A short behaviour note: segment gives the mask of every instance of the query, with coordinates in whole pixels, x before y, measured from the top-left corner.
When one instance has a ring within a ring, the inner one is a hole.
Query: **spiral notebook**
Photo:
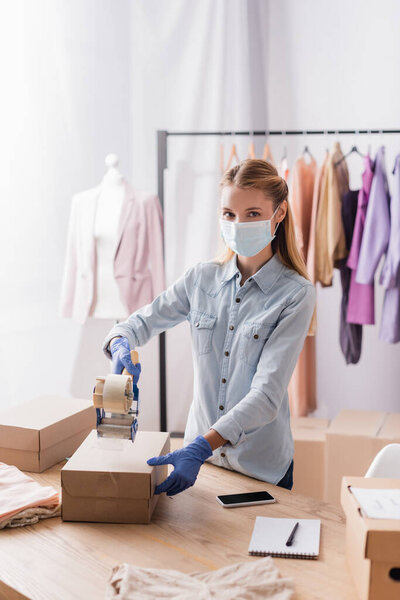
[[[316,559],[319,555],[320,535],[320,529],[321,521],[316,519],[273,518],[257,516],[254,527],[248,551],[252,555],[285,557],[290,558]],[[292,545],[286,547],[286,543],[297,521],[299,523]]]

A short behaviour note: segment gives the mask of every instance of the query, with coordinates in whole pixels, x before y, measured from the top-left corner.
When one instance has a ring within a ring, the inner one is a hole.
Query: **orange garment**
[[[337,261],[346,257],[348,253],[345,238],[341,214],[341,200],[343,196],[349,189],[349,176],[346,161],[342,160],[339,165],[335,164],[343,157],[339,142],[335,142],[329,153],[324,175],[321,185],[321,192],[318,205],[315,244],[315,278],[324,286],[331,286],[333,278],[333,269]]]
[[[296,161],[293,170],[290,200],[294,222],[297,244],[305,262],[307,262],[310,235],[315,181],[317,170],[317,164],[313,156],[308,163],[303,156]],[[288,387],[290,409],[292,416],[305,416],[316,409],[316,374],[315,343],[314,330],[306,338]]]
[[[322,165],[317,170],[314,183],[312,206],[309,237],[307,256],[307,270],[313,284],[316,284],[315,261],[315,248],[316,228],[318,205],[322,187],[326,171],[326,167],[329,156],[329,152],[327,151]]]
[[[49,486],[45,487],[41,485],[15,467],[0,462],[0,529],[35,522],[41,518],[45,518],[50,516],[54,516],[60,512],[60,502],[58,492],[53,488]]]

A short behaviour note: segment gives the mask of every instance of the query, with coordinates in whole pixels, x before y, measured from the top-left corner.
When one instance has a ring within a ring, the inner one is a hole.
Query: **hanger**
[[[353,145],[350,151],[345,155],[339,159],[340,160],[336,162],[335,165],[336,166],[342,162],[344,160],[350,155],[353,153],[357,153],[358,154],[362,157],[364,158],[366,156],[360,152],[357,147],[358,146]]]
[[[234,143],[233,142],[231,149],[226,167],[225,167],[224,171],[228,170],[231,166],[234,159],[236,159],[237,163],[239,163],[240,159],[237,152],[236,144]],[[234,132],[232,132],[233,137],[234,136]]]
[[[221,174],[223,174],[225,170],[224,165],[224,144],[223,140],[220,144],[220,170]]]
[[[399,159],[399,157],[396,157],[392,171],[393,176],[395,173],[397,163]]]
[[[274,165],[275,165],[274,159],[269,145],[268,142],[266,142],[264,148],[262,159],[262,160],[267,161]]]
[[[305,145],[302,153],[303,156],[307,154],[308,154],[311,159],[313,159],[313,156],[309,149],[308,145]]]
[[[283,155],[281,159],[281,161],[287,159],[287,147],[285,142],[284,141],[283,150]],[[284,140],[286,140],[286,132],[282,130],[281,135],[284,136]]]
[[[328,136],[328,131],[326,130],[324,130],[324,135],[325,141],[327,145],[326,146],[326,153],[330,152],[329,151]]]
[[[255,159],[256,157],[254,139],[254,131],[250,131],[250,136],[251,140],[249,144],[248,151],[248,158],[251,159]]]

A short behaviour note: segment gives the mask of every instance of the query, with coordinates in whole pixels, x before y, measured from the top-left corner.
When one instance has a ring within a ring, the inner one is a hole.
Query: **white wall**
[[[112,150],[120,155],[122,172],[137,186],[156,192],[155,135],[156,128],[225,128],[398,127],[400,39],[394,25],[399,22],[400,5],[394,0],[372,1],[284,0],[231,0],[227,1],[159,0],[38,0],[9,2],[0,24],[0,70],[2,81],[0,124],[0,196],[2,223],[0,242],[1,307],[0,384],[1,406],[20,403],[36,395],[57,393],[89,397],[95,376],[109,369],[99,344],[112,323],[89,320],[84,327],[58,317],[58,305],[71,194],[97,184],[104,173],[104,156]],[[342,407],[398,409],[400,345],[390,346],[377,340],[378,327],[365,327],[361,363],[346,367],[338,343],[340,287],[337,277],[333,289],[318,290],[319,321],[317,346],[319,414],[333,414]],[[210,194],[196,184],[194,197],[179,197],[178,209],[194,200],[195,208],[180,225],[187,249],[199,212],[199,193],[208,204],[218,200],[211,182],[218,174],[218,141],[205,145],[175,141],[170,153],[171,167],[181,159],[181,167],[200,169],[200,182],[207,176]],[[158,339],[141,349],[142,429],[158,427]],[[186,349],[169,371],[169,394],[178,414],[171,428],[182,428],[191,391],[191,361]],[[389,169],[400,146],[398,136],[370,139],[373,153],[381,142],[386,145]],[[302,151],[304,139],[285,140],[291,161]],[[360,184],[360,161],[355,157],[350,158],[352,188]],[[317,158],[321,159],[326,143],[324,139],[307,140]],[[176,345],[188,343],[187,332],[168,333]],[[192,257],[209,257],[196,240]],[[283,140],[271,140],[277,157],[281,152]],[[380,319],[382,291],[377,289],[377,315]],[[169,266],[171,278],[183,266]],[[356,139],[342,138],[344,150]],[[356,140],[365,152],[367,139]],[[170,244],[166,256],[176,256]],[[239,151],[246,156],[244,141]],[[183,389],[185,403],[178,400]]]
[[[121,158],[121,168],[129,174],[131,163],[129,52],[129,2],[102,0],[100,10],[97,1],[36,0],[32,2],[16,0],[3,9],[0,27],[0,70],[2,77],[0,124],[1,137],[0,152],[1,175],[0,192],[2,223],[0,243],[2,295],[0,317],[2,341],[0,348],[0,393],[2,406],[16,404],[37,395],[54,394],[90,397],[95,376],[108,370],[108,364],[100,349],[100,343],[110,326],[109,322],[90,321],[83,327],[57,316],[66,239],[66,234],[72,194],[97,184],[104,173],[104,157],[109,151],[116,150]]]
[[[268,118],[272,128],[317,129],[400,128],[399,108],[400,102],[400,39],[398,33],[400,18],[400,4],[394,0],[373,1],[319,0],[269,0],[267,13],[269,53],[268,72]],[[337,271],[333,288],[323,289],[318,286],[317,380],[318,408],[316,414],[333,416],[341,408],[360,408],[393,411],[400,411],[400,345],[390,345],[380,341],[378,337],[383,297],[382,288],[376,284],[376,326],[364,326],[362,353],[359,364],[346,366],[339,344],[339,310],[341,295],[340,277]],[[386,145],[387,167],[391,173],[395,156],[400,150],[400,135],[375,136],[330,136],[328,142],[339,139],[345,153],[355,142],[364,154],[370,142],[373,155],[380,144]],[[361,182],[362,160],[354,154],[349,160],[351,189],[358,189]],[[317,159],[322,159],[327,143],[325,139],[308,137],[306,141]],[[286,140],[291,163],[303,149],[305,138]],[[282,152],[283,141],[279,139],[274,145]],[[393,177],[390,173],[389,185],[393,184]]]

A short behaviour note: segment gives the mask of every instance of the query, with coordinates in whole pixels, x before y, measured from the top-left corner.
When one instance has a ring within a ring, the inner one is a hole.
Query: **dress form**
[[[106,165],[108,169],[101,183],[99,195],[97,199],[94,229],[94,236],[96,263],[94,297],[90,313],[92,317],[119,320],[127,319],[128,311],[121,300],[119,290],[114,273],[114,260],[119,240],[119,227],[121,211],[125,197],[125,180],[117,168],[118,164],[118,157],[112,153],[106,157]]]

